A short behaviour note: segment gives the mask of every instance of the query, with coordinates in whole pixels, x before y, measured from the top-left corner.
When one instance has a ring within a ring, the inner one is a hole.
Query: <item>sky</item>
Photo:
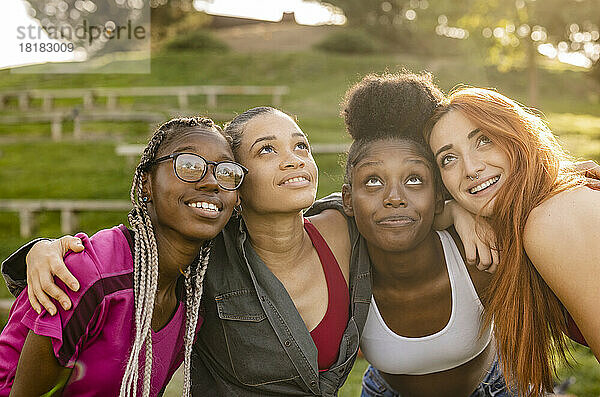
[[[24,47],[28,43],[59,43],[55,40],[51,40],[42,30],[42,37],[34,41],[30,40],[19,39],[18,31],[19,27],[24,27],[26,33],[28,26],[32,25],[36,27],[39,26],[39,22],[29,16],[27,12],[26,3],[21,0],[0,0],[0,38],[0,69],[12,66],[34,64],[44,62],[51,62],[68,61],[73,60],[75,56],[73,53],[65,52],[44,53],[32,51],[28,53]],[[34,30],[36,36],[37,38],[37,30]]]
[[[345,23],[345,18],[340,9],[336,14],[332,7],[327,7],[315,1],[291,0],[260,0],[256,1],[236,0],[195,0],[194,5],[197,10],[206,12],[210,14],[251,18],[260,19],[271,21],[280,21],[284,12],[294,12],[296,20],[299,24],[309,25],[328,24],[341,24]]]

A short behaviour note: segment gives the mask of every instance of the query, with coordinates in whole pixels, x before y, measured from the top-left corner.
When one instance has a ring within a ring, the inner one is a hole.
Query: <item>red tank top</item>
[[[305,218],[304,221],[304,227],[308,234],[310,239],[318,254],[324,272],[328,290],[328,304],[326,312],[320,323],[310,332],[312,338],[318,350],[318,367],[320,371],[325,370],[335,363],[338,357],[342,336],[347,326],[349,318],[349,290],[338,263],[335,257],[326,242],[312,223]]]

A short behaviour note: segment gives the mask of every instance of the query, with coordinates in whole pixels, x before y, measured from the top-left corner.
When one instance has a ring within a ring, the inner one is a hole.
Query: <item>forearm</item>
[[[11,391],[10,396],[60,396],[70,376],[72,369],[60,366],[54,354],[51,339],[45,336],[41,336],[29,331],[18,362],[15,378]]]
[[[38,238],[27,243],[21,247],[2,262],[1,271],[9,290],[15,297],[19,295],[21,291],[25,288],[27,279],[26,272],[26,257],[33,245],[39,241],[48,240],[43,238]]]

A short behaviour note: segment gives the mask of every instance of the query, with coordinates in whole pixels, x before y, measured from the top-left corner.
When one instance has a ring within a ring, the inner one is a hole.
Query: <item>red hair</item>
[[[494,323],[497,349],[503,363],[503,370],[507,383],[515,385],[520,392],[527,396],[541,396],[546,391],[552,391],[554,374],[558,360],[566,360],[568,352],[565,310],[562,304],[534,267],[524,250],[523,241],[524,228],[530,212],[544,201],[558,193],[581,185],[582,179],[571,169],[560,165],[562,161],[571,159],[561,147],[548,127],[546,122],[514,101],[492,90],[477,88],[462,88],[452,93],[437,109],[425,128],[425,139],[429,142],[432,128],[447,112],[457,110],[474,122],[497,145],[504,150],[510,160],[511,169],[507,179],[510,183],[503,184],[499,190],[488,221],[496,232],[497,244],[500,254],[500,264],[483,299],[485,308],[484,320],[486,324]]]

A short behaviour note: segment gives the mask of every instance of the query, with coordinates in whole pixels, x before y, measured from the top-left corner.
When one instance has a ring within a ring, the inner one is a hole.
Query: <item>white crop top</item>
[[[360,344],[362,352],[369,363],[381,371],[392,374],[422,375],[447,370],[462,365],[480,354],[488,345],[492,336],[492,325],[479,337],[483,308],[460,253],[450,234],[446,231],[438,231],[445,257],[451,287],[452,303],[450,319],[443,329],[433,334],[418,338],[405,337],[395,334],[385,323],[377,307],[374,297],[372,297],[369,311]]]

